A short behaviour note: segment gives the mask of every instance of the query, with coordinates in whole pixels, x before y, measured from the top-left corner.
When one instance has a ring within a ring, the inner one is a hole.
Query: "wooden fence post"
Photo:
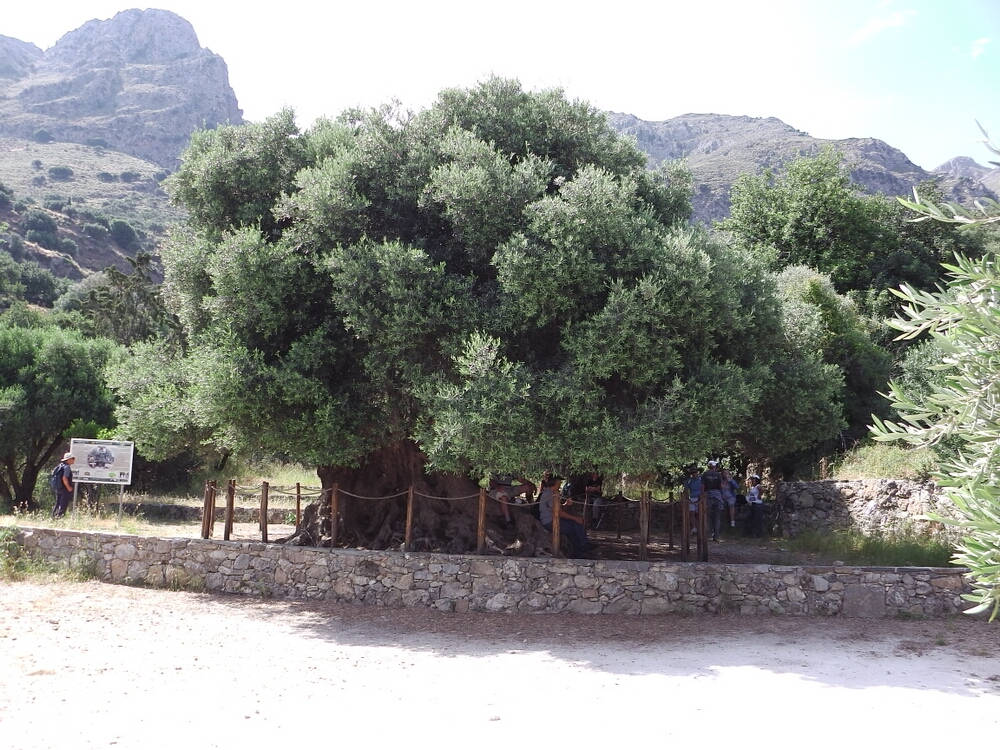
[[[682,561],[688,561],[690,552],[690,532],[691,528],[690,497],[690,492],[685,492],[681,499],[681,557]]]
[[[205,539],[209,539],[208,522],[210,507],[210,499],[209,495],[210,491],[210,482],[206,481],[205,484],[203,499],[203,513],[201,533],[201,538]]]
[[[413,517],[414,495],[414,486],[411,484],[408,490],[407,497],[405,531],[404,544],[403,551],[410,551],[412,542],[412,527]]]
[[[229,488],[227,485],[226,490],[226,516],[222,526],[222,538],[228,542],[233,533],[233,521],[236,514],[236,496],[229,493]],[[212,482],[212,494],[215,495],[218,491],[215,486],[215,482]]]
[[[557,488],[550,488],[553,497],[552,504],[552,535],[553,557],[561,557],[560,515],[561,509],[561,497]]]
[[[298,531],[300,527],[301,521],[301,486],[299,482],[296,482],[296,531]]]
[[[486,494],[486,488],[480,488],[478,500],[477,535],[477,554],[484,555],[486,546],[485,541]]]
[[[235,480],[230,480],[227,485],[226,494],[226,518],[224,528],[224,539],[229,541],[233,528],[235,509]]]
[[[208,539],[214,536],[215,517],[216,505],[216,489],[213,481],[209,492],[209,514]]]
[[[268,542],[268,511],[269,489],[269,483],[263,480],[261,489],[260,510],[260,525],[262,540],[264,543]]]
[[[330,490],[330,530],[331,546],[335,545],[339,536],[339,521],[340,509],[339,488],[339,484],[334,484]]]
[[[675,500],[673,491],[671,490],[668,496],[667,522],[668,542],[668,548],[673,551],[674,548],[674,537],[675,507]]]
[[[708,505],[710,501],[706,493],[699,502],[698,513],[698,560],[705,563],[708,559],[708,541],[707,537],[708,517]]]
[[[639,560],[649,560],[649,492],[644,491],[639,497]]]

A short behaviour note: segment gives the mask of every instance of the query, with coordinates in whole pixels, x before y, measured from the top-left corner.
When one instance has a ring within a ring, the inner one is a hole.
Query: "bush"
[[[101,225],[106,229],[110,229],[110,223],[107,217],[102,214],[89,210],[81,210],[79,213],[81,220],[88,221]]]
[[[109,235],[108,228],[100,224],[94,223],[86,223],[83,228],[83,233],[93,239],[100,241],[107,239]]]
[[[48,213],[39,209],[32,209],[25,215],[24,228],[28,230],[35,230],[45,232],[55,232],[57,229],[57,225],[53,217]]]
[[[32,178],[31,185],[39,187],[47,185],[47,178],[43,175],[39,175]]]
[[[31,303],[48,307],[52,307],[59,296],[64,293],[69,284],[66,280],[57,278],[48,270],[40,267],[37,263],[29,262],[21,264],[21,282],[25,288],[24,296],[25,300]]]
[[[72,257],[76,257],[78,250],[78,244],[73,239],[67,238],[62,238],[59,242],[59,249]]]
[[[31,163],[32,168],[36,170],[41,170],[43,165],[41,160],[39,159],[34,159]]]
[[[32,137],[36,142],[43,143],[49,143],[54,140],[53,136],[47,130],[43,129],[39,129],[34,132]]]
[[[50,179],[58,181],[67,181],[72,179],[74,174],[73,170],[69,167],[65,166],[56,166],[48,169],[47,173]]]
[[[21,260],[24,256],[24,243],[23,239],[20,235],[10,232],[0,238],[0,248],[4,249],[9,254],[16,260]]]
[[[43,201],[43,207],[51,211],[59,212],[63,212],[67,204],[63,200],[51,199],[47,199]]]
[[[12,189],[11,189],[1,182],[0,183],[0,208],[7,208],[12,205],[14,193]]]
[[[136,182],[142,179],[142,175],[140,173],[132,171],[124,171],[120,173],[120,177],[121,181],[127,183],[131,183]]]
[[[918,481],[927,481],[938,468],[939,460],[934,451],[928,448],[916,449],[901,446],[875,443],[863,443],[846,453],[835,465],[833,471],[834,479],[906,479]]]
[[[96,148],[110,148],[110,144],[105,140],[101,138],[89,138],[85,140],[86,145]]]
[[[38,230],[28,230],[26,234],[26,239],[48,249],[57,250],[61,250],[60,241],[54,232],[49,232]]]
[[[111,236],[118,245],[124,249],[132,249],[138,241],[138,237],[133,227],[128,222],[118,219],[114,219],[110,225],[110,232]]]
[[[102,182],[109,183],[117,182],[119,179],[118,175],[113,174],[108,172],[102,171],[103,172],[98,172],[96,176],[98,180]]]

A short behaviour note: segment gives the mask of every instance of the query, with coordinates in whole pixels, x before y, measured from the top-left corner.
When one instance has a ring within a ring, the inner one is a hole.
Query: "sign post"
[[[75,458],[73,475],[74,487],[74,511],[76,502],[76,487],[77,483],[110,484],[119,486],[119,497],[118,520],[120,524],[122,513],[124,487],[131,484],[134,444],[130,441],[103,440],[71,438],[70,451]]]

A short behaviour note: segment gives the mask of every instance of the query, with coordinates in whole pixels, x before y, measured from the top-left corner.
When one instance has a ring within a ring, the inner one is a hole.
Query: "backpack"
[[[62,472],[61,470],[62,462],[51,472],[49,483],[51,490],[56,494],[62,486]]]
[[[704,472],[703,479],[704,490],[722,490],[722,476],[720,472],[713,470]]]

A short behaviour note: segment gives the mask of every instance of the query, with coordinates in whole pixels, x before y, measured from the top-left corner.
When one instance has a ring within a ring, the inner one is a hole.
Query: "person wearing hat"
[[[53,518],[58,518],[64,515],[72,499],[73,493],[73,487],[72,483],[73,475],[72,468],[75,458],[71,452],[67,452],[63,455],[62,460],[53,473],[57,481],[56,488],[56,500],[52,514]]]
[[[749,477],[750,488],[747,493],[747,501],[750,513],[747,523],[747,530],[748,534],[756,537],[763,536],[763,502],[760,492],[760,487],[761,479],[759,475],[754,474]]]

